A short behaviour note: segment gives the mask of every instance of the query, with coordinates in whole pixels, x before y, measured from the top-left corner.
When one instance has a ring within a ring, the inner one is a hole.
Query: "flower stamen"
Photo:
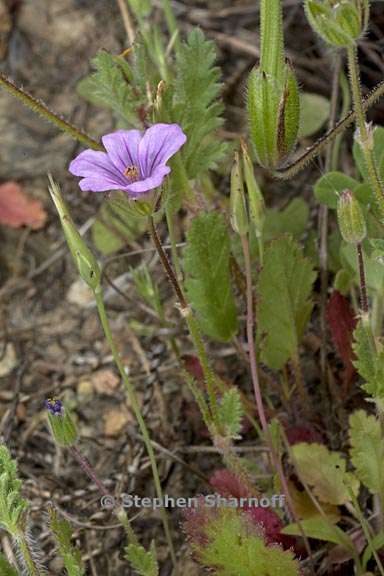
[[[134,182],[138,180],[139,178],[139,171],[137,167],[133,165],[128,165],[125,169],[123,173],[127,178],[130,182]]]

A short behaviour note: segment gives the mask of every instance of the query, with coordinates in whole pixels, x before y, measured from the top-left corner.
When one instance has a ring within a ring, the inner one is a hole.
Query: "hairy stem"
[[[357,47],[353,46],[348,48],[348,64],[350,77],[350,81],[353,98],[354,108],[356,116],[356,124],[359,130],[359,139],[364,156],[371,186],[375,197],[376,204],[382,218],[384,218],[384,190],[378,174],[373,151],[373,133],[368,129],[363,102],[357,52]]]
[[[16,544],[19,550],[26,568],[28,572],[29,576],[41,576],[46,574],[46,571],[40,567],[33,557],[33,553],[32,553],[28,539],[23,531],[20,531],[15,537]]]
[[[216,377],[210,365],[200,330],[199,326],[188,303],[166,253],[163,248],[161,241],[158,235],[154,221],[150,216],[149,221],[150,233],[165,272],[171,284],[179,303],[181,314],[185,319],[201,365],[207,390],[213,421],[217,423]]]
[[[306,150],[290,164],[274,172],[274,176],[279,179],[287,180],[292,178],[302,170],[327,147],[328,143],[338,136],[354,122],[356,118],[356,111],[351,111],[338,122],[333,129],[329,130],[325,135],[319,138],[315,144]],[[380,99],[384,93],[384,81],[380,82],[362,102],[363,110],[366,111]]]
[[[50,110],[43,102],[35,98],[18,86],[4,75],[0,72],[0,86],[2,86],[11,94],[21,101],[25,105],[44,118],[55,125],[61,130],[68,134],[74,139],[95,150],[103,151],[104,149],[101,143],[95,140],[79,129]]]
[[[358,264],[359,270],[360,285],[361,305],[362,310],[365,314],[369,314],[369,309],[367,292],[365,271],[363,253],[362,248],[362,244],[358,243],[356,247],[357,249]]]
[[[110,496],[108,491],[98,476],[95,470],[89,461],[79,450],[76,446],[69,447],[69,451],[85,473],[97,487],[100,493],[104,496]],[[126,530],[130,543],[138,543],[137,536],[133,530],[125,510],[120,506],[116,511],[117,516]]]
[[[248,237],[243,235],[241,239],[245,265],[247,301],[247,337],[249,360],[251,375],[259,418],[267,443],[271,456],[272,462],[279,477],[283,492],[286,498],[288,510],[291,516],[298,525],[305,544],[306,549],[310,558],[312,559],[311,549],[307,538],[303,530],[299,519],[296,513],[292,499],[290,495],[288,483],[279,457],[275,450],[269,428],[265,412],[258,373],[255,345],[254,331],[255,327],[253,306],[254,306],[252,283],[251,261]],[[311,564],[312,573],[314,574],[313,566]]]
[[[157,496],[163,502],[163,494],[156,460],[149,433],[142,414],[135,390],[127,374],[114,340],[106,311],[101,288],[95,292],[95,297],[100,320],[108,343],[110,348],[116,365],[119,371],[125,386],[130,404],[139,426],[146,448],[150,462]],[[176,566],[176,558],[166,510],[164,508],[160,508],[165,533],[173,564]]]

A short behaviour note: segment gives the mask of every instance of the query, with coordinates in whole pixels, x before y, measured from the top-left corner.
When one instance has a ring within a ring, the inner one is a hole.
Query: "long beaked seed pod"
[[[369,19],[369,0],[327,0],[305,0],[305,9],[308,21],[314,30],[324,41],[333,46],[338,47],[349,47],[355,45],[357,41],[365,31],[367,27]]]

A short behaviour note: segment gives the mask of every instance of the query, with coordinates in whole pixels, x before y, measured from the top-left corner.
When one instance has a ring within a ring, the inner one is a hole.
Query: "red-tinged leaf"
[[[288,441],[291,446],[300,443],[304,442],[309,443],[324,443],[321,434],[310,424],[304,423],[291,426],[286,426],[285,433]]]
[[[0,185],[0,223],[13,228],[18,228],[25,225],[30,227],[35,230],[39,229],[44,225],[47,215],[42,206],[41,202],[28,196],[16,182],[7,182]]]
[[[199,360],[196,356],[190,355],[184,355],[182,358],[186,371],[199,383],[204,383],[204,375],[203,370],[201,364]]]
[[[264,535],[265,541],[268,544],[280,544],[285,549],[295,548],[296,540],[294,537],[280,533],[283,527],[283,524],[277,513],[270,509],[258,507],[249,507],[245,512],[247,516],[251,519],[252,523],[262,527]]]
[[[355,373],[355,369],[353,365],[353,359],[354,359],[352,346],[353,336],[353,332],[356,326],[357,320],[350,304],[346,298],[338,291],[334,290],[327,305],[326,315],[333,341],[346,369],[345,379],[349,383]]]
[[[209,481],[212,487],[216,489],[219,494],[224,497],[243,498],[247,498],[251,496],[249,489],[241,482],[241,479],[232,472],[226,469],[222,469],[214,471],[216,472],[210,477]]]

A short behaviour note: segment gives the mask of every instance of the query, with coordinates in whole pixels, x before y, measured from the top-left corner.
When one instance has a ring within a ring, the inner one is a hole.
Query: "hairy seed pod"
[[[246,146],[245,142],[241,141],[244,179],[246,185],[250,220],[254,228],[256,237],[261,238],[263,233],[263,229],[265,220],[265,204],[263,196],[255,177],[253,165]]]
[[[367,234],[365,218],[363,212],[359,203],[350,190],[344,190],[339,196],[337,208],[337,213],[339,228],[342,236],[345,242],[353,244],[357,244],[363,241]]]
[[[53,438],[57,445],[65,447],[72,446],[77,442],[78,434],[75,425],[70,414],[67,409],[65,409],[62,403],[59,399],[49,399],[45,401],[45,405],[47,412],[48,420]]]
[[[276,168],[288,155],[292,150],[296,141],[299,127],[300,111],[300,101],[297,81],[290,63],[286,61],[282,78],[278,78],[265,72],[260,68],[251,72],[248,82],[248,114],[251,138],[259,163],[265,167],[271,169]]]
[[[365,31],[369,20],[369,0],[305,0],[305,9],[308,20],[310,24],[317,34],[319,34],[324,41],[333,46],[340,47],[352,47]]]

